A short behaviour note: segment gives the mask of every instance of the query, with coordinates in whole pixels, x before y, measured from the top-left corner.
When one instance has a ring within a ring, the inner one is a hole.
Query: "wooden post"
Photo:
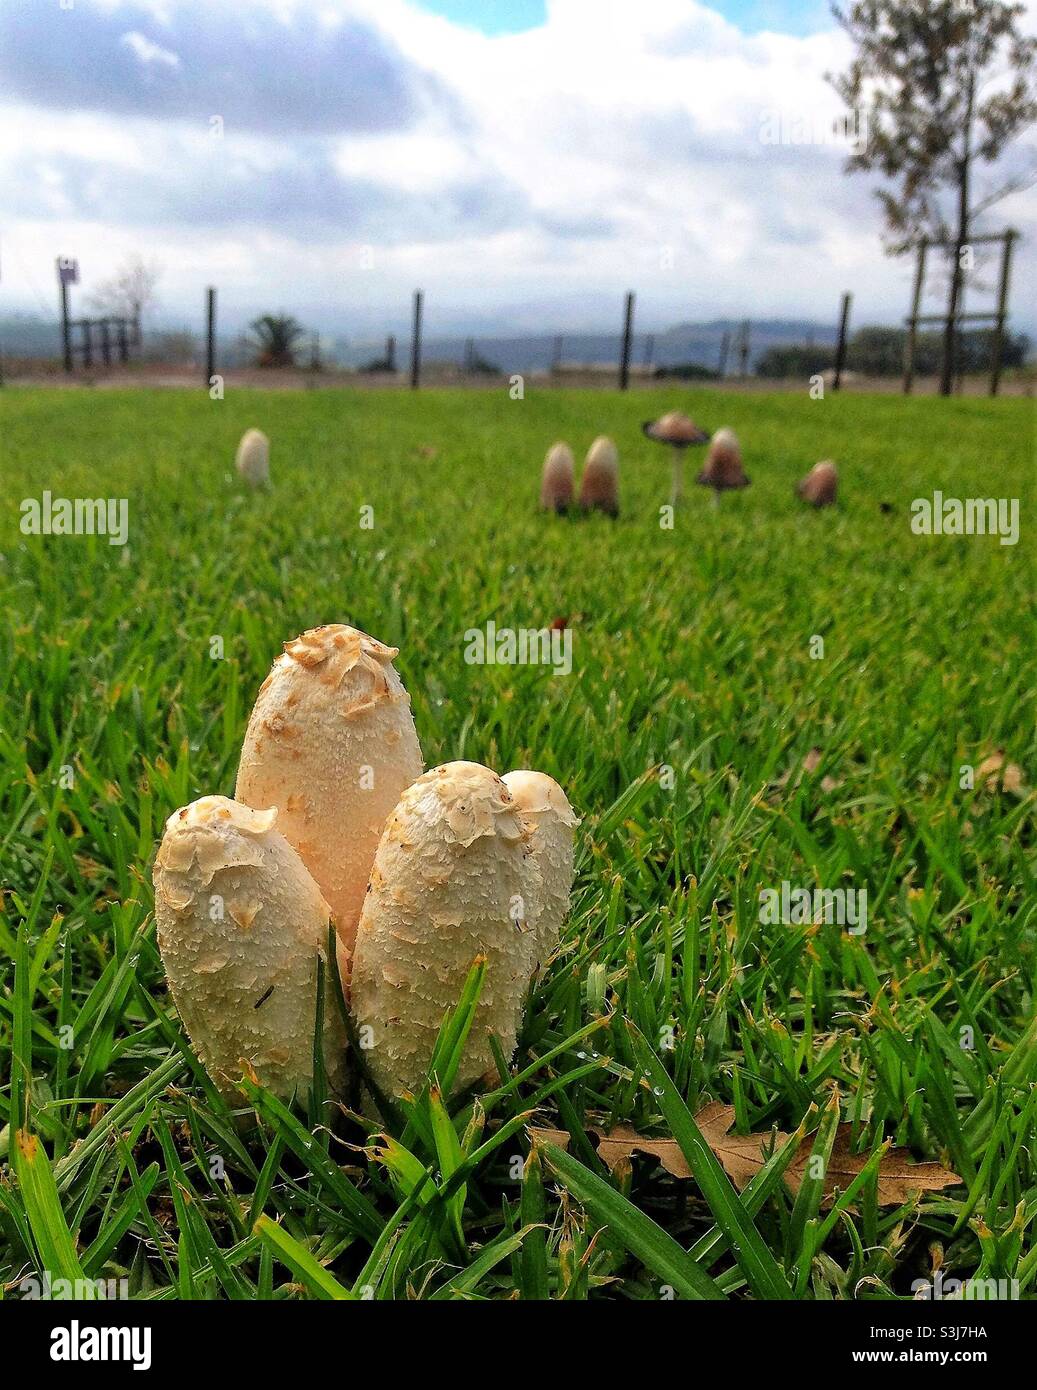
[[[843,292],[840,321],[832,388],[834,392],[840,389],[842,373],[844,368],[847,342],[847,332],[852,295],[848,292]]]
[[[731,334],[729,330],[725,330],[722,337],[720,348],[717,373],[718,379],[723,380],[726,374],[727,365],[731,341]]]
[[[928,241],[923,238],[918,245],[918,256],[912,296],[911,314],[908,323],[908,333],[905,348],[905,357],[903,387],[903,394],[911,394],[913,382],[918,320],[924,284],[925,266]]]
[[[998,309],[993,338],[991,373],[989,392],[990,396],[996,396],[999,388],[1005,324],[1007,317],[1007,305],[1009,289],[1011,259],[1014,241],[1018,233],[1010,228],[1004,234],[1002,246],[1002,254],[998,298]]]
[[[748,363],[750,352],[750,320],[745,320],[742,326],[739,347],[739,365],[740,377],[744,380],[747,376]]]
[[[422,290],[416,290],[414,294],[413,311],[413,325],[411,349],[411,370],[410,381],[411,389],[418,389],[420,382],[421,360],[421,343],[423,308],[423,294]]]
[[[62,274],[61,257],[57,261],[60,295],[64,370],[68,373],[73,372],[73,355],[69,315],[68,286],[66,277]]]
[[[619,389],[624,390],[628,389],[630,359],[632,343],[634,304],[635,296],[633,292],[628,292],[626,296],[619,379]]]
[[[216,354],[216,287],[208,287],[206,294],[206,316],[207,320],[206,337],[206,388],[212,387],[212,379],[215,374]]]
[[[386,368],[388,372],[393,373],[396,371],[396,339],[395,335],[390,334],[387,339],[385,356]]]

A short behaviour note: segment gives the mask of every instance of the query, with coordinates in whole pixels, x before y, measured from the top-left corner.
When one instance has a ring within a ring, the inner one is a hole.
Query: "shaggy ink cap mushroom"
[[[543,466],[540,499],[540,507],[545,510],[552,510],[562,514],[572,505],[574,493],[574,458],[570,448],[563,440],[552,445],[546,454]]]
[[[725,490],[743,488],[749,485],[751,481],[744,472],[741,450],[738,439],[732,430],[724,427],[713,435],[704,465],[696,480],[698,484],[711,487],[718,493]]]
[[[207,796],[170,815],[153,869],[158,943],[172,995],[195,1051],[220,1091],[239,1099],[235,1084],[247,1067],[277,1096],[306,1098],[312,1084],[318,961],[326,956],[330,909],[299,856],[278,829],[276,809],[256,810],[221,796]],[[342,1090],[346,1040],[336,1004],[329,996],[324,1007],[325,1070],[332,1093]]]
[[[619,511],[618,490],[618,451],[613,441],[606,436],[599,436],[593,441],[586,456],[579,494],[579,505],[584,510],[600,510],[613,517],[617,516]]]
[[[540,881],[528,827],[503,779],[489,769],[471,762],[454,762],[428,771],[404,791],[379,843],[357,934],[350,1000],[373,1078],[384,1091],[399,1095],[421,1088],[444,1017],[457,1004],[474,961],[486,961],[485,980],[455,1084],[458,1090],[496,1072],[490,1036],[495,1035],[506,1058],[514,1052],[536,949],[534,910],[539,901]]]
[[[541,970],[557,945],[562,925],[568,913],[573,877],[574,833],[579,821],[560,785],[547,774],[530,770],[514,770],[502,778],[531,833],[531,844],[540,879],[540,899],[534,912],[536,945],[534,971]]]
[[[408,694],[392,663],[399,651],[350,626],[334,624],[307,631],[286,645],[260,689],[244,738],[235,796],[255,808],[277,807],[280,829],[299,854],[330,905],[342,943],[351,951],[376,849],[385,824],[403,792],[422,772],[422,759]]]
[[[816,464],[799,483],[796,490],[799,497],[816,508],[835,504],[837,498],[838,472],[835,464],[830,460],[825,460]]]

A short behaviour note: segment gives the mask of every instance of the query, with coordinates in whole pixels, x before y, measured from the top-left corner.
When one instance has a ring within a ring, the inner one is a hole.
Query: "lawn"
[[[0,1282],[13,1287],[27,1274],[126,1280],[131,1297],[902,1298],[931,1274],[1012,1281],[1024,1299],[1036,1291],[1037,874],[1031,781],[1037,773],[1031,586],[1034,418],[1030,401],[551,391],[492,392],[236,392],[220,403],[198,394],[14,389],[0,394],[0,867]],[[581,815],[573,909],[558,955],[534,991],[510,1079],[447,1112],[435,1092],[368,1130],[328,1104],[290,1111],[245,1082],[236,1116],[220,1099],[188,1047],[167,991],[155,941],[150,866],[165,817],[203,793],[231,793],[251,700],[284,640],[326,622],[348,622],[397,647],[428,767],[457,758],[550,772]],[[692,485],[672,530],[660,526],[670,459],[640,433],[640,421],[672,405],[740,434],[752,487],[720,498]],[[620,446],[621,517],[569,519],[536,512],[540,460],[557,437],[582,453],[604,431]],[[912,534],[910,503],[933,495],[1021,498],[1021,540]],[[128,498],[130,540],[19,534],[19,503],[53,496]],[[572,634],[572,669],[465,663],[467,629],[543,627],[561,617]],[[867,891],[867,928],[768,919],[760,895],[782,886]],[[714,1101],[731,1107],[732,1134],[804,1132],[803,1148],[760,1140],[752,1184],[738,1193],[703,1138]],[[962,1179],[890,1204],[876,1177],[885,1141]],[[250,494],[232,472],[236,440],[252,424],[272,437],[270,489]],[[624,1124],[686,1161],[692,1176],[675,1176],[644,1151],[606,1164],[597,1135]],[[792,493],[797,478],[826,456],[842,469],[839,508],[808,512]],[[979,766],[998,750],[1023,773],[1006,788]],[[828,1170],[841,1152],[847,1176],[834,1197]]]

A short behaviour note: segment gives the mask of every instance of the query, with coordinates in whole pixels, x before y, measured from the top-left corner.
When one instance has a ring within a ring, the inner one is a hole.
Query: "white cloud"
[[[97,100],[88,114],[74,91],[65,110],[0,106],[0,127],[18,128],[18,139],[0,140],[0,177],[15,193],[21,221],[0,230],[26,247],[61,241],[55,252],[79,253],[86,277],[102,278],[125,249],[137,247],[165,262],[164,300],[193,308],[207,279],[219,277],[224,302],[249,310],[269,300],[330,319],[336,301],[346,322],[389,322],[419,280],[427,290],[430,321],[449,312],[478,324],[497,314],[518,328],[610,326],[625,288],[637,288],[642,326],[717,315],[834,317],[841,290],[853,289],[858,320],[897,320],[905,311],[911,267],[882,256],[880,212],[867,177],[843,174],[844,151],[829,144],[768,143],[762,134],[766,116],[823,131],[840,110],[824,74],[846,66],[849,41],[836,29],[802,38],[766,33],[749,36],[696,0],[549,0],[547,24],[528,32],[490,38],[432,15],[405,0],[224,0],[211,43],[192,31],[190,88],[176,87],[191,0],[106,0],[106,10],[139,63],[163,69],[161,109],[148,109],[150,87],[140,88],[133,107]],[[207,88],[233,65],[226,42],[235,29],[267,37],[253,51],[269,69],[257,73],[246,126],[228,116],[225,139],[209,140]],[[997,207],[997,226],[1009,218],[1025,232],[1014,279],[1020,310],[1033,280],[1037,208],[1030,192]],[[330,45],[355,32],[363,36],[353,68],[329,60]],[[374,120],[358,108],[389,90]],[[319,78],[305,83],[310,44]],[[375,249],[371,269],[356,254],[362,244]]]
[[[180,59],[178,54],[162,47],[137,31],[128,31],[121,36],[120,42],[132,51],[143,65],[156,64],[175,68],[180,66]]]

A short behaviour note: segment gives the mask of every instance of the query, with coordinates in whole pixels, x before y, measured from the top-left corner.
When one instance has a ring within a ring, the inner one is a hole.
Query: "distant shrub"
[[[717,372],[713,369],[698,363],[689,362],[657,366],[652,373],[653,377],[660,379],[665,378],[674,378],[684,380],[713,380],[717,378]]]
[[[853,334],[847,346],[845,369],[869,376],[897,376],[903,371],[907,332],[903,328],[863,327]],[[758,376],[771,379],[808,377],[832,369],[835,363],[835,347],[828,345],[790,345],[770,347],[757,360],[755,371]],[[965,374],[989,370],[994,339],[993,329],[981,329],[962,334],[959,345],[959,366]],[[939,371],[943,349],[943,338],[940,332],[927,332],[917,335],[915,350],[915,372],[920,375],[933,375]],[[1031,342],[1025,334],[1006,333],[1002,344],[1001,363],[1004,368],[1022,366],[1027,358]]]

